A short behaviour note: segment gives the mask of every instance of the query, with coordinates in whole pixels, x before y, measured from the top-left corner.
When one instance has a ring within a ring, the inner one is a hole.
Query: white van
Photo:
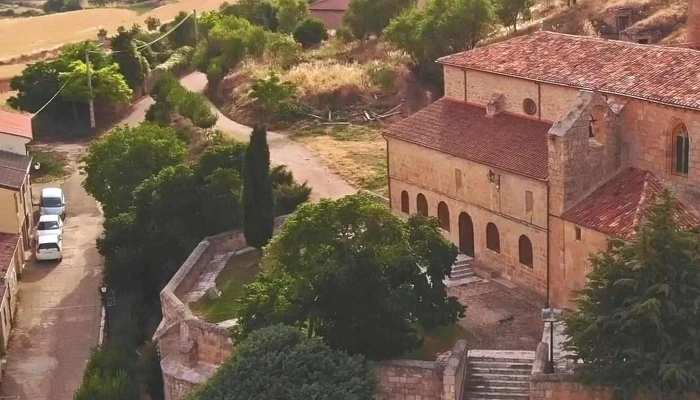
[[[60,262],[62,259],[62,238],[58,235],[42,235],[37,237],[36,259],[39,261],[52,260],[57,260]]]
[[[41,193],[40,204],[40,211],[41,215],[59,215],[63,219],[65,218],[66,206],[65,198],[62,189],[58,188],[44,188]]]

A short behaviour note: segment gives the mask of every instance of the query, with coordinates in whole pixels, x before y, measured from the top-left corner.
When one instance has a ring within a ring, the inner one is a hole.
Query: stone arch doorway
[[[473,223],[471,218],[466,212],[462,212],[459,216],[459,250],[464,254],[471,257],[475,257],[474,244],[474,232]]]

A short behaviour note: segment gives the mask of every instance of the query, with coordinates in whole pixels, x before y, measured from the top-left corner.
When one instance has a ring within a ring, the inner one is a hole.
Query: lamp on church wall
[[[498,174],[494,173],[490,168],[487,176],[489,183],[495,183],[497,188],[500,188],[500,174]]]

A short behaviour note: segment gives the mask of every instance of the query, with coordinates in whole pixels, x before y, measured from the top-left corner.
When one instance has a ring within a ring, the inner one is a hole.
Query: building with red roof
[[[574,291],[582,287],[591,268],[589,256],[607,248],[611,238],[633,239],[644,222],[646,208],[668,188],[674,190],[680,201],[676,214],[682,227],[690,230],[700,226],[697,210],[700,201],[700,51],[544,32],[540,32],[440,58],[445,78],[445,97],[384,131],[388,146],[388,167],[391,207],[402,212],[438,216],[446,237],[453,241],[478,269],[497,273],[549,300],[555,307],[570,307]]]
[[[311,17],[323,21],[327,29],[332,30],[337,30],[342,26],[343,18],[349,7],[351,0],[319,0],[309,5],[309,9]]]

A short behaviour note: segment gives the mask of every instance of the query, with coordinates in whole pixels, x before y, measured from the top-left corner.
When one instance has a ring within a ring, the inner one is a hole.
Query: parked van
[[[58,235],[42,235],[37,237],[36,259],[40,261],[49,260],[57,260],[60,262],[62,259],[62,238]]]
[[[66,207],[65,198],[62,189],[58,188],[44,188],[41,193],[40,204],[40,209],[41,215],[59,215],[63,220],[65,217]]]

